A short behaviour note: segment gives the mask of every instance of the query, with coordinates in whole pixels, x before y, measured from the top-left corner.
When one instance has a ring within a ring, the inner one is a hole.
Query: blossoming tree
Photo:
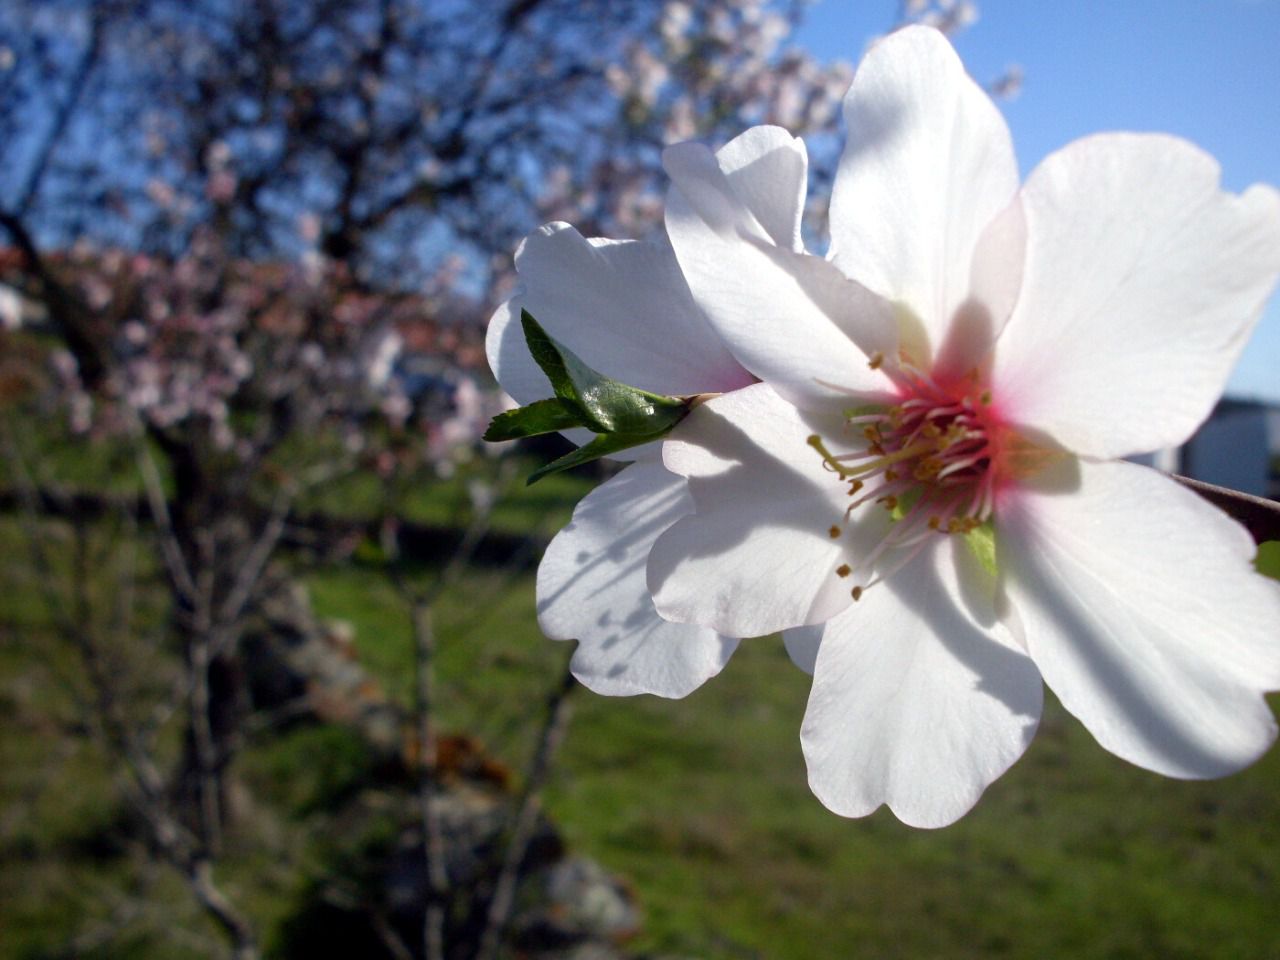
[[[97,688],[88,702],[109,754],[134,774],[128,791],[158,858],[176,869],[241,957],[256,955],[259,934],[251,912],[214,881],[225,829],[234,829],[229,781],[245,730],[242,641],[247,618],[279,580],[278,549],[305,493],[355,469],[377,472],[384,492],[429,482],[474,442],[489,413],[475,379],[480,323],[513,283],[507,250],[541,219],[567,216],[597,232],[647,233],[660,221],[661,148],[687,136],[718,137],[749,122],[774,122],[830,134],[850,72],[781,48],[797,10],[763,2],[586,3],[546,0],[471,5],[403,1],[111,4],[57,0],[8,4],[0,15],[0,210],[6,292],[29,306],[51,372],[35,405],[8,408],[5,458],[29,466],[40,438],[20,426],[54,395],[75,436],[122,438],[171,603],[170,629],[180,668],[171,678],[158,658],[140,658],[128,677],[107,669],[84,624],[63,623],[91,668]],[[420,952],[441,955],[443,895],[436,875]],[[414,389],[400,355],[411,350],[435,356],[434,389]],[[155,744],[165,729],[180,729],[181,758],[167,764]],[[24,490],[33,516],[48,502],[36,469]],[[393,554],[399,503],[388,495],[384,531]],[[133,522],[132,503],[122,503],[122,523]]]

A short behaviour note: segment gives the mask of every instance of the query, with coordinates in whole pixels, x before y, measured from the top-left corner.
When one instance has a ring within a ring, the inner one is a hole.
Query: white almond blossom
[[[815,676],[801,737],[813,790],[833,812],[859,817],[886,803],[905,823],[935,827],[955,821],[1028,746],[1039,720],[1043,680],[1108,751],[1173,778],[1219,777],[1256,760],[1277,734],[1262,692],[1280,687],[1280,585],[1253,572],[1254,545],[1242,527],[1169,478],[1120,458],[1184,442],[1209,413],[1280,272],[1280,194],[1265,186],[1224,193],[1215,160],[1188,142],[1164,135],[1103,134],[1076,141],[1044,160],[1021,187],[1006,123],[937,31],[912,26],[877,42],[859,67],[844,105],[849,136],[830,203],[832,250],[826,259],[804,254],[782,216],[802,204],[804,145],[777,128],[756,128],[742,139],[770,145],[770,169],[730,175],[707,149],[690,143],[668,149],[667,231],[693,298],[741,366],[762,381],[699,405],[664,444],[664,465],[688,480],[693,507],[658,515],[632,539],[652,544],[647,583],[662,616],[738,638],[783,630],[792,657]],[[595,580],[583,610],[621,614],[610,586]],[[561,547],[551,565],[562,585],[574,583],[577,558]],[[593,264],[574,265],[576,283],[608,285]],[[641,368],[621,356],[614,376],[631,382]],[[609,544],[593,538],[586,554],[608,556]]]
[[[550,335],[599,372],[654,393],[682,396],[729,392],[755,381],[720,342],[692,299],[665,234],[646,242],[585,239],[566,223],[550,223],[528,237],[516,254],[519,292],[492,317],[487,338],[488,359],[502,387],[521,405],[549,396],[548,381],[529,354],[519,323],[520,310],[527,309]],[[538,621],[549,638],[579,640],[571,666],[576,678],[596,692],[612,695],[650,693],[668,697],[683,697],[724,667],[738,640],[708,627],[667,622],[656,614],[646,584],[645,565],[654,540],[693,508],[685,481],[662,467],[660,444],[651,444],[626,452],[635,462],[587,496],[576,508],[572,522],[553,539],[539,567],[537,581]],[[792,138],[775,129],[757,128],[728,143],[709,162],[741,192],[756,221],[767,225],[772,240],[798,252],[806,169],[789,146]],[[567,434],[578,444],[591,439],[587,430]]]

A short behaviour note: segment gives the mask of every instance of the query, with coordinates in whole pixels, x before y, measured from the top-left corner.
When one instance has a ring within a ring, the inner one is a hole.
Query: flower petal
[[[645,585],[645,561],[654,539],[693,506],[684,481],[653,461],[632,464],[584,498],[574,511],[573,520],[552,540],[539,567],[537,579],[538,619],[543,632],[552,639],[577,639],[579,643],[570,665],[574,674],[587,688],[604,695],[654,694],[665,697],[683,697],[722,669],[739,642],[704,628],[667,622],[658,616]]]
[[[668,242],[660,233],[648,241],[587,240],[566,224],[552,223],[529,235],[517,253],[516,262],[523,292],[513,300],[532,313],[547,332],[600,372],[637,387],[662,394],[681,395],[731,390],[752,381],[722,345],[694,303]],[[497,370],[502,370],[503,351],[499,350]]]
[[[792,662],[804,672],[812,676],[814,673],[818,651],[823,635],[825,624],[819,624],[784,630],[782,634],[785,648]]]
[[[969,297],[960,304],[935,352],[932,376],[940,382],[958,382],[975,369],[984,369],[989,363],[994,344],[1011,316],[1020,292],[1026,244],[1026,223],[1019,198],[1015,200],[984,229],[974,250]]]
[[[520,301],[518,297],[498,305],[488,324],[486,335],[486,353],[490,367],[503,390],[519,404],[525,404],[550,396],[550,387],[547,378],[534,361],[527,348],[520,322]]]
[[[1155,470],[1128,463],[1095,463],[1066,460],[1003,499],[997,509],[997,541],[1006,590],[1032,656],[1050,687],[1106,749],[1140,766],[1174,777],[1199,778],[1225,775],[1255,760],[1275,738],[1276,726],[1261,692],[1280,688],[1280,585],[1253,572],[1254,545],[1243,528],[1206,502]]]
[[[853,283],[828,262],[781,245],[756,212],[768,222],[777,219],[760,201],[766,185],[747,186],[703,145],[688,143],[667,148],[663,161],[673,183],[666,207],[666,226],[691,292],[718,333],[743,365],[799,405],[813,406],[852,392],[882,397],[892,391],[884,373],[869,368],[867,359],[877,352],[891,357],[896,349],[896,323],[892,306]],[[776,128],[758,128],[768,132],[756,138],[774,140],[783,156],[803,155],[803,144]],[[783,198],[794,198],[796,185],[780,174],[772,189]],[[780,161],[762,171],[787,169]]]
[[[956,564],[973,562],[957,538],[941,538],[891,579],[867,590],[860,601],[824,625],[814,671],[815,677],[801,734],[812,790],[829,809],[844,816],[864,816],[886,803],[904,823],[919,827],[939,827],[954,822],[974,805],[986,787],[1022,755],[1034,735],[1041,709],[1042,687],[1035,665],[996,629],[982,629],[959,601]]]
[[[850,537],[832,538],[831,525],[841,522],[846,503],[845,486],[824,470],[820,457],[806,442],[817,421],[805,417],[763,383],[717,398],[696,408],[664,442],[664,461],[669,469],[688,478],[697,511],[684,517],[658,538],[650,555],[648,581],[659,613],[672,621],[699,623],[733,636],[761,636],[784,628],[823,621],[851,603],[849,586],[833,572],[849,558]],[[843,423],[836,414],[820,433],[838,437]]]
[[[774,243],[782,248],[803,252],[801,229],[807,183],[807,154],[803,142],[782,128],[774,126],[757,126],[747,130],[716,151],[715,158],[734,193],[752,214]]]
[[[545,373],[539,368],[528,350],[520,321],[521,299],[516,297],[499,306],[491,318],[486,333],[486,352],[490,367],[503,390],[521,405],[552,396],[552,389]],[[560,432],[573,443],[580,446],[592,441],[594,434],[585,428],[576,428]],[[635,456],[634,449],[626,452],[629,460]]]
[[[996,345],[994,386],[998,402],[1010,418],[1042,431],[1077,454],[1111,459],[1183,443],[1210,412],[1280,272],[1280,192],[1258,185],[1237,196],[1220,190],[1218,163],[1190,143],[1164,135],[1106,134],[1077,141],[1045,159],[1028,179],[1021,196],[1029,236],[1022,291],[1014,314]]]
[[[1006,208],[1018,190],[1018,171],[1008,128],[997,107],[965,71],[953,48],[938,31],[922,27],[907,27],[882,39],[869,50],[857,70],[844,106],[848,140],[838,168],[831,201],[832,261],[845,273],[884,298],[905,305],[923,325],[929,349],[936,352],[961,304],[969,297],[974,251],[985,228]],[[918,365],[929,365],[932,356],[915,356]],[[921,349],[907,340],[903,345],[914,353]],[[993,317],[997,326],[1007,317]]]

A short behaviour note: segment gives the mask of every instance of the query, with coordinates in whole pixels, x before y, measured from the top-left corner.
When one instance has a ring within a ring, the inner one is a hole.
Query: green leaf
[[[991,522],[987,521],[965,534],[965,540],[971,552],[986,571],[994,577],[998,574],[995,534],[994,528]]]
[[[491,421],[483,437],[485,441],[495,442],[540,435],[585,425],[578,414],[557,397],[535,402],[497,415]]]
[[[581,424],[600,434],[621,434],[656,437],[668,431],[688,413],[689,402],[679,398],[658,395],[618,382],[595,371],[568,349],[551,338],[527,310],[522,310],[521,321],[530,353],[548,378],[555,394],[565,406],[579,414]]]
[[[1280,580],[1280,540],[1273,540],[1260,543],[1255,563],[1256,569],[1264,575]]]
[[[531,484],[544,477],[661,438],[688,414],[692,400],[658,395],[613,380],[592,369],[567,348],[553,340],[527,310],[521,310],[521,324],[531,356],[549,380],[555,396],[496,416],[484,434],[485,441],[500,441],[543,434],[581,426],[596,433],[594,440],[534,472],[526,482]]]
[[[547,476],[589,463],[626,449],[641,445],[656,438],[651,436],[642,436],[638,437],[621,434],[599,434],[591,441],[550,463],[536,470],[528,478],[525,484],[530,485]]]

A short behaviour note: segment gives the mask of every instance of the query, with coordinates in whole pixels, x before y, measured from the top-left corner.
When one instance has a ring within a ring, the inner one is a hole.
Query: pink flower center
[[[821,454],[825,467],[848,485],[849,504],[843,517],[847,523],[856,509],[868,504],[880,505],[894,518],[886,535],[854,568],[844,563],[835,573],[865,582],[878,561],[890,551],[901,556],[885,570],[882,566],[877,577],[852,588],[856,600],[864,589],[910,561],[935,534],[969,534],[991,519],[1000,484],[1011,475],[1004,467],[1006,450],[1022,443],[1000,420],[991,395],[976,370],[958,383],[941,384],[904,362],[894,373],[900,389],[899,402],[891,406],[860,407],[847,413],[846,424],[866,441],[866,447],[850,454],[833,455],[817,434],[807,440]],[[844,533],[838,524],[828,531],[834,540]]]

